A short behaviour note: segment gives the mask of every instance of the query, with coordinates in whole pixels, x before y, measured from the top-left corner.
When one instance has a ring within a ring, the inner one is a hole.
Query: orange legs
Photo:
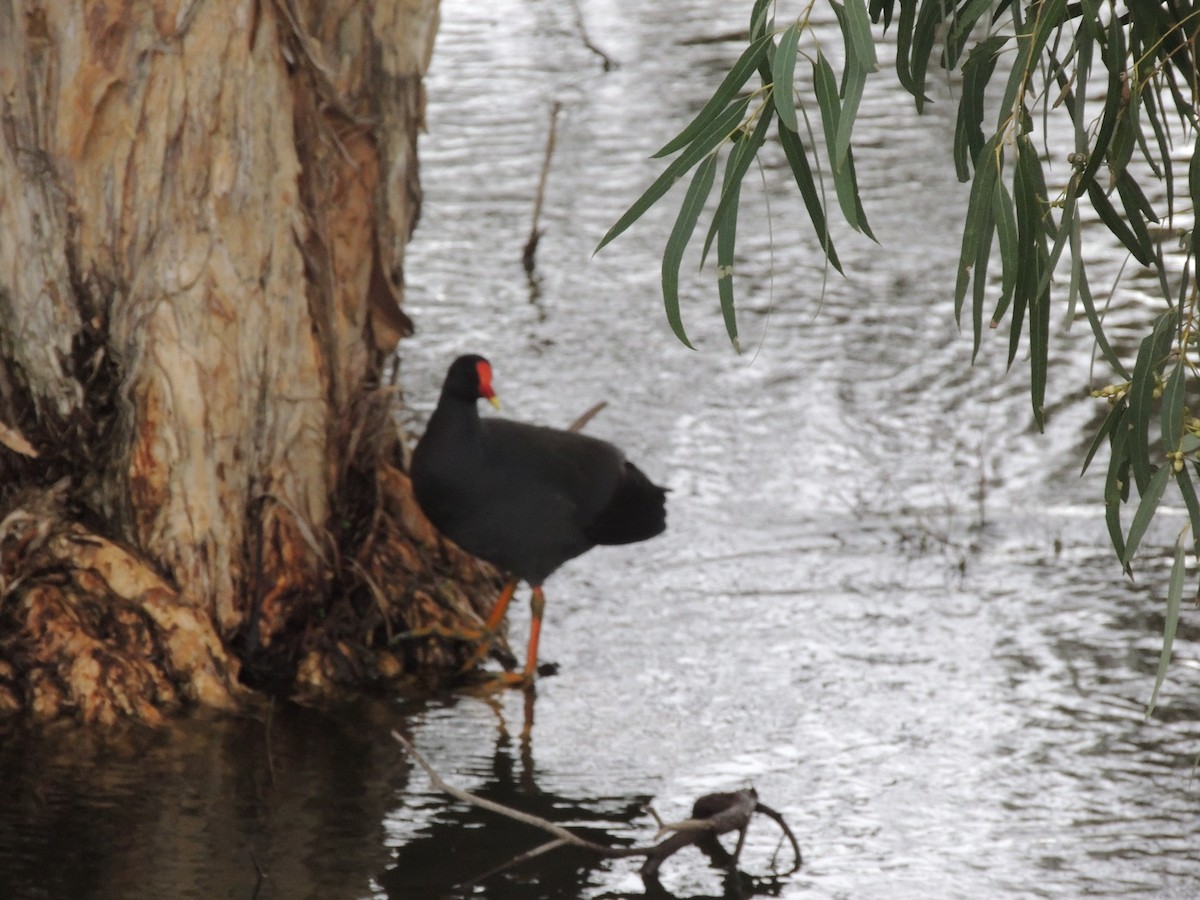
[[[517,578],[510,577],[506,582],[489,615],[484,627],[484,631],[478,644],[472,654],[460,669],[460,673],[465,673],[475,668],[486,656],[490,648],[491,642],[505,616],[514,594],[517,583]]]
[[[545,603],[544,593],[540,585],[532,587],[531,604],[531,621],[526,663],[524,671],[524,678],[531,683],[536,675],[539,640]]]
[[[532,587],[531,604],[531,621],[526,663],[522,673],[503,672],[496,675],[496,680],[502,684],[516,686],[531,686],[536,676],[538,664],[538,651],[545,599],[542,587],[538,585]],[[487,620],[483,637],[471,656],[460,670],[466,672],[475,668],[487,654],[493,637],[503,619],[515,591],[517,580],[511,577],[506,583]]]

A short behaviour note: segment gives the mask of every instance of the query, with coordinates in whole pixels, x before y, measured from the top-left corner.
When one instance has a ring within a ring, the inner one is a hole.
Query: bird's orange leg
[[[533,586],[530,604],[531,608],[531,621],[526,663],[524,671],[525,678],[531,683],[536,674],[537,667],[539,639],[545,603],[545,598],[541,585]]]
[[[539,585],[533,587],[530,603],[531,609],[531,621],[526,663],[522,673],[506,672],[496,673],[495,682],[500,686],[522,687],[528,691],[532,691],[537,672],[538,650],[542,620],[545,604],[543,589]],[[531,728],[532,721],[530,717],[527,724]],[[526,712],[531,716],[531,708]]]
[[[510,577],[506,582],[489,615],[479,642],[472,654],[460,669],[460,673],[465,673],[475,668],[486,656],[490,648],[491,642],[502,622],[513,597],[518,580],[514,577]]]

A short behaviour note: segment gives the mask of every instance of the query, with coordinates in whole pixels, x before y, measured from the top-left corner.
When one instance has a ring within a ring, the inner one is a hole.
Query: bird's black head
[[[487,399],[495,404],[496,396],[492,386],[492,370],[489,362],[481,356],[472,354],[461,356],[453,362],[448,371],[442,389],[443,395],[472,403],[479,398]]]

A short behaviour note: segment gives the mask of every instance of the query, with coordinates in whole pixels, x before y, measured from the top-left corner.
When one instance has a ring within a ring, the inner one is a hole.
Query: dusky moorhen
[[[489,641],[502,621],[519,579],[531,584],[531,626],[524,674],[502,676],[503,681],[528,685],[534,679],[544,602],[543,581],[562,564],[599,544],[626,544],[650,538],[665,531],[665,489],[654,484],[611,443],[570,431],[531,425],[500,418],[480,418],[476,400],[483,398],[498,406],[489,362],[477,354],[457,358],[448,370],[437,406],[412,456],[411,475],[416,499],[429,520],[460,547],[506,571],[509,577],[487,621],[483,643],[466,666],[471,668],[487,653]]]

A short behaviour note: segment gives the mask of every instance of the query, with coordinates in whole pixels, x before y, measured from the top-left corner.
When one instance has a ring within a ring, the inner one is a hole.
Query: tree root
[[[772,874],[774,878],[785,877],[797,871],[802,865],[802,856],[797,840],[780,813],[760,802],[754,789],[704,795],[695,801],[690,819],[676,823],[660,823],[659,837],[668,832],[670,836],[649,846],[611,847],[586,839],[550,821],[477,796],[447,783],[409,741],[395,730],[391,735],[426,773],[435,787],[456,799],[547,832],[553,839],[513,858],[469,882],[476,884],[494,875],[561,847],[572,846],[609,858],[645,856],[640,875],[648,885],[656,885],[660,868],[669,857],[688,846],[695,845],[716,865],[735,868],[752,816],[759,812],[777,823],[792,850],[794,863],[787,871]],[[738,839],[736,848],[731,855],[718,841],[717,836],[737,831]]]

